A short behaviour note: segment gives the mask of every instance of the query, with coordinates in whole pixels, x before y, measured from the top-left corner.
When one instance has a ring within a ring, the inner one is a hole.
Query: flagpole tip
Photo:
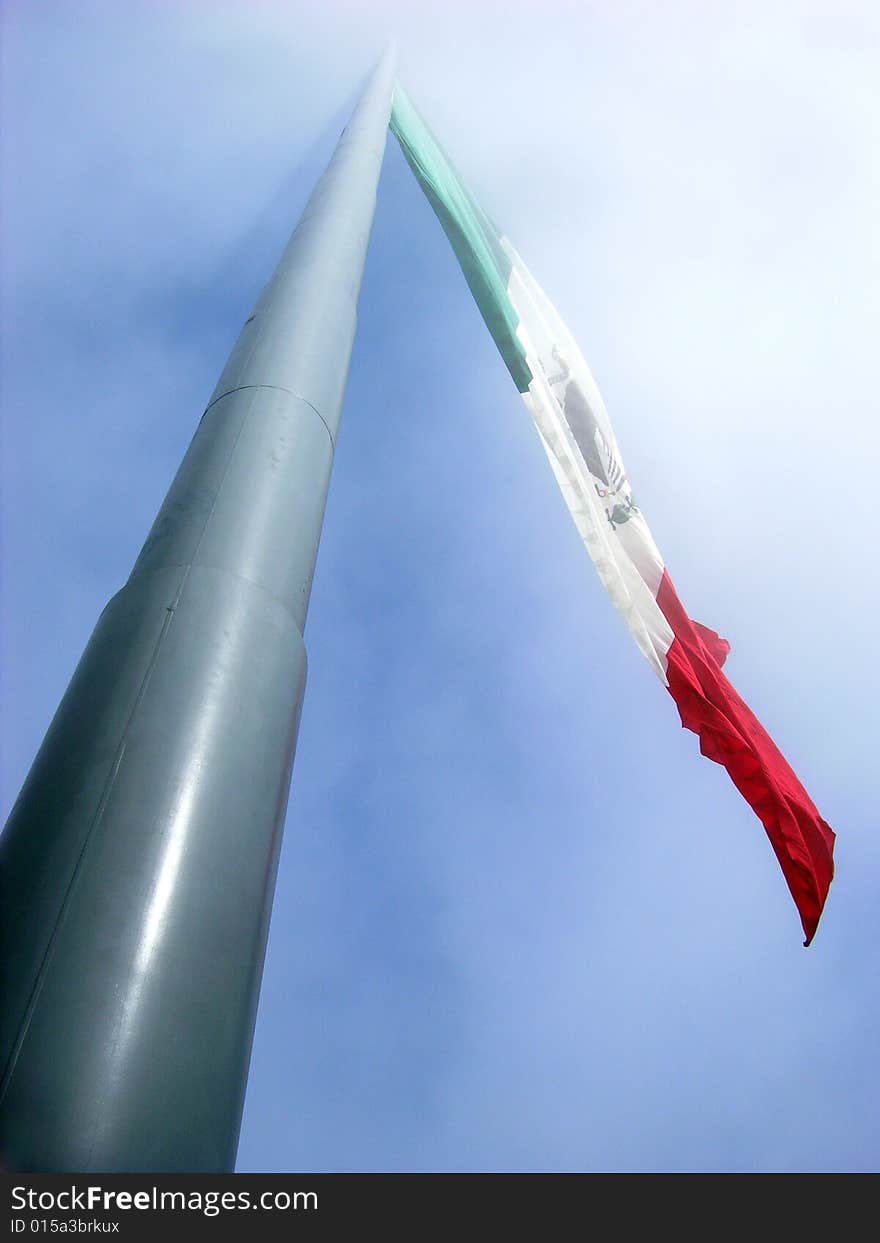
[[[391,38],[386,44],[379,62],[380,65],[392,72],[396,69],[398,56],[396,39]]]

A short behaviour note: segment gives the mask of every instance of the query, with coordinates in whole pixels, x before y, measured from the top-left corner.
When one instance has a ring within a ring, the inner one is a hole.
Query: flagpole
[[[0,839],[4,997],[1,1022],[0,1165],[22,1171],[225,1171],[234,1166],[283,823],[306,675],[303,633],[355,326],[357,303],[386,137],[393,82],[392,52],[377,67],[273,275],[247,320],[128,581],[104,608]]]

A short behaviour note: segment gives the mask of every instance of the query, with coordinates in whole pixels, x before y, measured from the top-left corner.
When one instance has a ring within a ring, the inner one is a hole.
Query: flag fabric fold
[[[808,945],[814,935],[833,874],[834,835],[782,754],[721,670],[731,646],[714,631],[691,619],[679,601],[663,560],[635,498],[602,398],[578,347],[550,301],[511,244],[481,208],[398,83],[390,123],[404,155],[445,230],[478,307],[533,420],[566,503],[609,596],[636,643],[675,700],[683,726],[699,735],[702,754],[722,765],[763,824],[800,915]]]

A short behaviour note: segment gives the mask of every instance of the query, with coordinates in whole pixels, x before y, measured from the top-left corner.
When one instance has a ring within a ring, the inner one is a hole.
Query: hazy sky
[[[804,951],[797,913],[760,824],[720,769],[706,760],[610,606],[568,515],[525,410],[484,327],[442,233],[390,137],[306,638],[310,667],[239,1154],[239,1170],[874,1170],[880,1148],[877,773],[878,341],[880,337],[880,9],[876,4],[736,3],[218,3],[7,0],[2,10],[2,508],[3,810],[8,811],[102,605],[124,582],[230,349],[387,37],[398,39],[402,78],[462,172],[566,317],[598,379],[645,514],[689,612],[732,641],[727,673],[775,737],[838,836],[836,878],[813,947]]]

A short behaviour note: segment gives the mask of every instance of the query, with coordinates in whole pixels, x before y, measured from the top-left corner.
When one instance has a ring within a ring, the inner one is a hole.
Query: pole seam
[[[255,385],[243,385],[227,390],[211,401],[205,409],[202,416],[202,421],[213,406],[225,398],[237,392],[249,389],[270,389],[284,392],[306,405],[315,413],[324,426],[330,440],[331,448],[335,453],[335,441],[328,425],[324,417],[314,404],[300,394],[296,393],[292,390],[280,385],[257,384]]]
[[[208,569],[237,580],[257,589],[286,612],[293,622],[297,632],[303,637],[304,623],[301,625],[293,610],[282,598],[258,581],[222,565],[215,565],[195,560],[195,554],[191,560],[184,562],[160,562],[130,579],[131,582],[166,569],[183,568],[188,571],[194,567]],[[126,590],[127,584],[116,594],[121,594]]]

